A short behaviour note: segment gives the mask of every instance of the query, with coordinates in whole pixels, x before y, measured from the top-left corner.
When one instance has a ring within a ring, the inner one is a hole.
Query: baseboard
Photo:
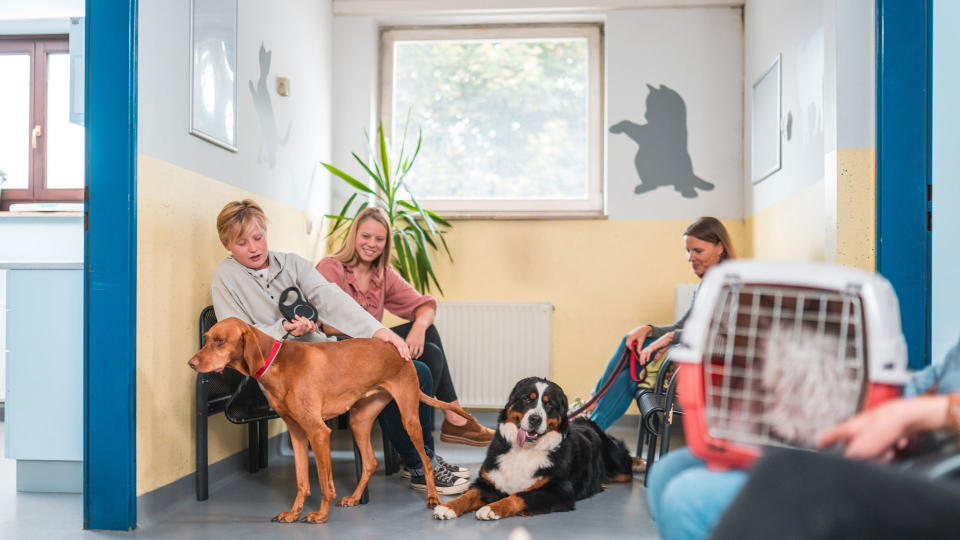
[[[140,525],[156,519],[166,513],[174,506],[187,500],[197,504],[204,504],[196,500],[195,473],[191,473],[171,483],[137,497],[137,520]],[[247,449],[241,451],[209,465],[208,469],[209,491],[213,492],[216,485],[238,474],[248,474],[246,461]],[[268,461],[279,456],[281,433],[268,439]]]

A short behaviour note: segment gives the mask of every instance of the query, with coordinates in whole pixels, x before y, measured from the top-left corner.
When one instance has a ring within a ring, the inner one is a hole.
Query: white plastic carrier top
[[[814,295],[818,292],[831,291],[848,297],[859,297],[860,301],[856,311],[864,328],[865,341],[864,354],[869,382],[897,385],[904,385],[909,375],[907,365],[906,346],[901,327],[898,300],[890,283],[878,274],[849,267],[820,263],[778,262],[742,259],[735,259],[716,265],[707,272],[698,291],[695,303],[682,331],[680,343],[671,357],[681,362],[702,363],[710,339],[711,325],[720,315],[722,298],[731,291],[756,286],[768,291],[780,288],[792,295],[809,288]]]

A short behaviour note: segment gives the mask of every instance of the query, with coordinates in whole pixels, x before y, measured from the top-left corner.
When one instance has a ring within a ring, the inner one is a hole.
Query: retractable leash
[[[639,357],[636,348],[636,341],[634,343],[626,347],[614,371],[611,375],[604,383],[599,391],[588,400],[585,404],[568,414],[568,419],[572,419],[579,415],[591,406],[606,393],[613,383],[629,362],[630,366],[631,377],[635,382],[639,382],[645,379],[647,374],[647,364],[641,364],[641,375],[638,379],[636,372],[636,367],[639,362]]]
[[[315,323],[319,323],[318,314],[317,309],[303,297],[301,291],[295,286],[291,286],[283,291],[280,296],[279,305],[279,310],[286,320],[292,322],[297,316],[301,316],[310,320]],[[292,293],[297,296],[292,300],[288,302],[288,297]],[[282,339],[286,339],[290,334],[289,330]]]

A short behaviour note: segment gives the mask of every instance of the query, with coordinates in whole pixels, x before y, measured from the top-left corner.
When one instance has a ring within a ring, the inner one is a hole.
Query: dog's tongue
[[[518,429],[517,440],[517,445],[518,447],[522,447],[527,439],[528,438],[526,430],[522,429]]]

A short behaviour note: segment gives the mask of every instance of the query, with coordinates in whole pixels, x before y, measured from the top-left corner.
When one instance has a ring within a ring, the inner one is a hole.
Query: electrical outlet
[[[277,77],[277,93],[281,96],[288,96],[290,89],[290,82],[288,78],[284,77]]]

